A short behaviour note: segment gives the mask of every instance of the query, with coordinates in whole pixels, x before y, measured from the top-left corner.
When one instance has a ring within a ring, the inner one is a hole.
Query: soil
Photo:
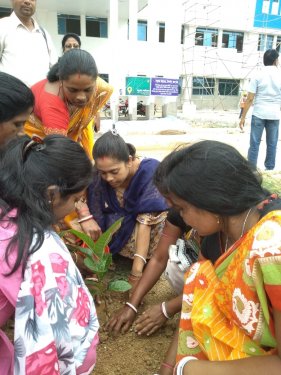
[[[169,321],[158,331],[150,336],[140,336],[136,335],[133,328],[126,334],[115,337],[109,336],[103,327],[107,320],[105,312],[104,305],[97,307],[98,318],[101,326],[100,331],[100,342],[97,352],[97,364],[93,374],[98,375],[150,375],[157,374],[176,327],[176,318]],[[139,315],[150,306],[172,298],[174,294],[169,284],[165,278],[162,276],[152,290],[148,293],[139,309]],[[115,293],[113,296],[111,293],[112,301],[107,308],[110,315],[120,309],[129,296],[125,293]],[[115,259],[116,269],[114,274],[123,277],[128,275],[130,267],[126,259],[120,257],[117,261]]]

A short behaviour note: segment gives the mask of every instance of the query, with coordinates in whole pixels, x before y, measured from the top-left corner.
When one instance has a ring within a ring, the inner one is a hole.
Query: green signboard
[[[150,78],[146,77],[126,77],[126,95],[148,96],[150,95]]]

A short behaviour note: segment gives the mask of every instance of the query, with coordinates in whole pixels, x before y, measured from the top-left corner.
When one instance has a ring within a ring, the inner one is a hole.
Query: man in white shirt
[[[279,53],[274,49],[269,49],[264,53],[263,60],[265,66],[261,72],[255,78],[251,79],[249,86],[247,99],[243,111],[240,122],[240,128],[243,130],[246,115],[254,100],[254,104],[251,123],[250,146],[248,152],[248,160],[255,166],[257,165],[258,153],[264,128],[266,132],[266,157],[264,163],[266,170],[273,170],[275,166],[275,162],[277,147],[279,131],[281,96],[281,73],[278,67],[278,63]]]
[[[51,65],[57,62],[57,55],[51,39],[47,32],[39,25],[33,17],[36,9],[36,0],[11,0],[13,11],[11,16],[0,19],[0,71],[8,73],[20,79],[29,86],[45,78]]]

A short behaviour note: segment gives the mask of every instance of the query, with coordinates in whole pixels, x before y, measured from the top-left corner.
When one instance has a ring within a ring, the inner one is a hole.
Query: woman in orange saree
[[[37,135],[43,138],[49,134],[62,134],[81,144],[91,160],[94,140],[93,123],[94,118],[108,100],[112,93],[113,88],[98,76],[98,70],[94,59],[88,52],[78,49],[72,49],[64,54],[59,60],[57,64],[52,67],[46,79],[39,82],[31,88],[35,97],[35,104],[33,113],[25,124],[25,132],[30,136]]]
[[[221,255],[213,264],[203,252],[205,259],[194,264],[186,275],[179,329],[176,360],[164,363],[159,374],[194,375],[217,375],[256,374],[258,368],[259,374],[281,374],[281,201],[262,188],[257,173],[241,155],[232,147],[216,141],[203,141],[168,155],[162,162],[156,172],[156,185],[172,206],[179,210],[185,222],[196,230],[201,237],[215,236],[220,242]]]

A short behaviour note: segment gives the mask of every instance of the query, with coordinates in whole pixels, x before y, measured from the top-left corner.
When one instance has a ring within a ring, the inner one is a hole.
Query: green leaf
[[[109,282],[108,286],[108,290],[111,291],[121,292],[125,292],[131,289],[131,287],[132,287],[130,283],[124,280],[114,280],[110,282]]]
[[[90,236],[89,236],[82,232],[72,229],[71,228],[68,232],[73,234],[84,242],[85,242],[89,249],[90,248],[93,252],[95,248],[95,243]]]
[[[103,253],[105,248],[109,243],[111,240],[113,235],[120,227],[122,223],[123,219],[124,218],[120,218],[109,227],[99,238],[96,242],[95,245],[95,250],[96,254],[100,257]]]

